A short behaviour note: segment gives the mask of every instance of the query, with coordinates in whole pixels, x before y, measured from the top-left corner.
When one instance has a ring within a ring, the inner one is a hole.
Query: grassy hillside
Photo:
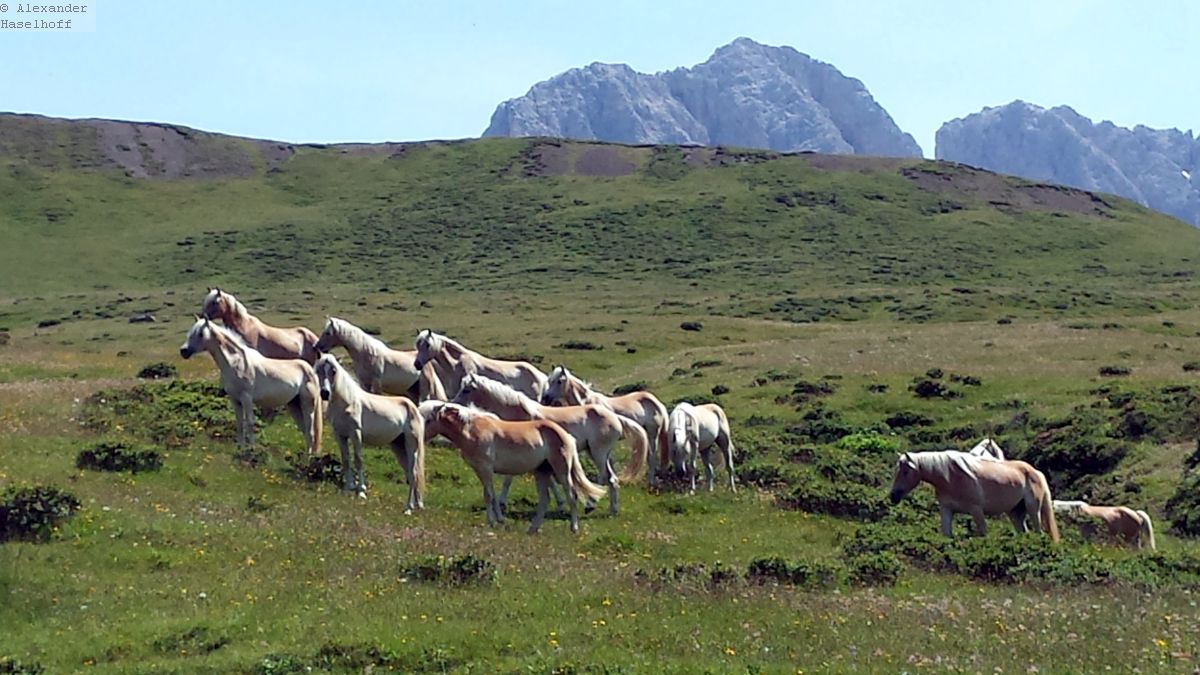
[[[1167,511],[1200,435],[1198,230],[1118,198],[1035,184],[939,162],[506,139],[383,146],[286,147],[221,137],[175,146],[139,130],[147,159],[192,168],[192,178],[132,174],[108,139],[131,133],[0,120],[0,489],[50,484],[78,496],[81,510],[41,541],[0,543],[0,655],[58,672],[375,672],[804,672],[1189,670],[1200,655],[1195,593],[1200,584],[1200,549],[1172,528]],[[282,417],[263,421],[263,457],[240,456],[228,441],[229,412],[209,388],[216,372],[206,357],[181,362],[176,351],[208,284],[230,289],[271,323],[319,326],[332,313],[371,328],[395,346],[408,345],[419,328],[438,328],[487,353],[568,365],[603,389],[641,383],[666,401],[718,399],[732,418],[742,490],[695,494],[622,485],[620,516],[587,515],[577,537],[555,518],[533,539],[523,533],[533,505],[530,481],[514,486],[513,522],[491,531],[484,526],[477,481],[449,446],[430,446],[428,510],[404,516],[402,475],[388,451],[368,451],[369,500],[362,503],[295,476],[299,436]],[[897,509],[884,504],[895,451],[967,446],[985,433],[1050,472],[1057,496],[1128,504],[1155,514],[1161,555],[1151,556],[1084,542],[1069,522],[1059,549],[1008,536],[1006,519],[993,520],[988,538],[951,544],[941,540],[928,487]],[[76,453],[103,440],[159,451],[163,468],[134,475],[77,468]],[[156,360],[176,364],[185,384],[139,386],[134,373]],[[438,568],[436,556],[459,561],[459,577]],[[156,322],[128,323],[143,311]]]

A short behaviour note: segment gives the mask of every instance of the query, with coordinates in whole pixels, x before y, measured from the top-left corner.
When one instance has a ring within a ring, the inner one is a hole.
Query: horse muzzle
[[[194,352],[190,349],[185,347],[180,347],[180,355],[184,360],[188,359],[192,356]]]
[[[320,398],[324,401],[329,401],[331,397],[331,393],[329,389],[320,389]]]
[[[897,504],[903,499],[904,493],[898,490],[892,490],[889,494],[889,498],[892,504]]]

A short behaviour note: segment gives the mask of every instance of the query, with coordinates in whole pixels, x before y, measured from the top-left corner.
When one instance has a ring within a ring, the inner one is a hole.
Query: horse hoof
[[[531,527],[527,530],[527,534],[531,535],[535,535],[538,534],[539,530],[537,527]]]
[[[413,515],[413,511],[411,508],[407,508],[404,512],[404,515],[409,516]]]

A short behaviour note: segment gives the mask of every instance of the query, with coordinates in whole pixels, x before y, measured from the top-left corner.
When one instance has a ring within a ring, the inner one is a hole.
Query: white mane
[[[1081,511],[1089,506],[1088,502],[1080,501],[1058,500],[1053,500],[1052,504],[1054,511],[1068,513],[1077,512]]]
[[[434,399],[430,399],[420,403],[418,406],[419,413],[423,419],[427,420],[438,410],[443,406],[447,404],[445,401]]]
[[[907,453],[902,457],[910,458],[920,470],[937,474],[945,481],[949,481],[950,472],[952,468],[957,468],[965,473],[973,479],[977,478],[976,469],[980,461],[987,461],[977,456],[954,450]]]
[[[332,327],[336,335],[338,335],[348,350],[361,351],[376,354],[390,349],[383,341],[371,335],[361,328],[346,320],[335,317],[329,317],[326,328]]]
[[[1002,461],[1006,459],[1005,455],[1000,447],[992,438],[988,437],[983,439],[967,452],[972,455],[985,459]]]
[[[219,296],[223,296],[227,298],[233,314],[241,316],[248,315],[248,311],[244,304],[239,301],[233,294],[223,291],[218,288],[212,288],[205,297],[202,307],[207,307],[210,302],[215,302]]]
[[[502,382],[474,373],[468,376],[493,399],[504,405],[519,407],[531,416],[540,417],[541,409],[540,404],[523,393]]]
[[[456,410],[465,422],[469,422],[476,418],[496,420],[502,419],[493,413],[471,406],[466,406],[448,402],[443,402],[442,406],[447,407],[451,407]]]
[[[324,364],[333,369],[332,388],[343,398],[355,391],[361,391],[361,386],[353,376],[345,369],[334,355],[326,353],[319,358],[316,364],[316,369],[319,374]]]
[[[190,342],[191,337],[203,329],[205,325],[215,332],[219,333],[227,338],[242,350],[257,351],[245,342],[241,335],[229,328],[200,317],[189,330],[187,338]]]

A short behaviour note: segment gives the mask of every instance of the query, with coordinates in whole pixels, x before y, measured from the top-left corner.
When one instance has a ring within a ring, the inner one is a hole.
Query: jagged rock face
[[[862,83],[789,47],[769,47],[741,38],[717,50],[709,60],[696,66],[652,75],[639,73],[624,65],[593,64],[585,68],[572,70],[535,85],[525,96],[500,104],[483,136],[549,136],[634,143],[687,143],[767,148],[782,151],[810,150],[829,153],[920,157],[921,150],[911,136],[900,131],[886,111],[876,103]]]
[[[1200,227],[1200,139],[1179,130],[1155,130],[1140,125],[1130,130],[1105,121],[1097,124],[1066,106],[1045,109],[1019,100],[1004,106],[992,108],[944,124],[936,134],[936,157],[1000,172],[1123,196]]]

